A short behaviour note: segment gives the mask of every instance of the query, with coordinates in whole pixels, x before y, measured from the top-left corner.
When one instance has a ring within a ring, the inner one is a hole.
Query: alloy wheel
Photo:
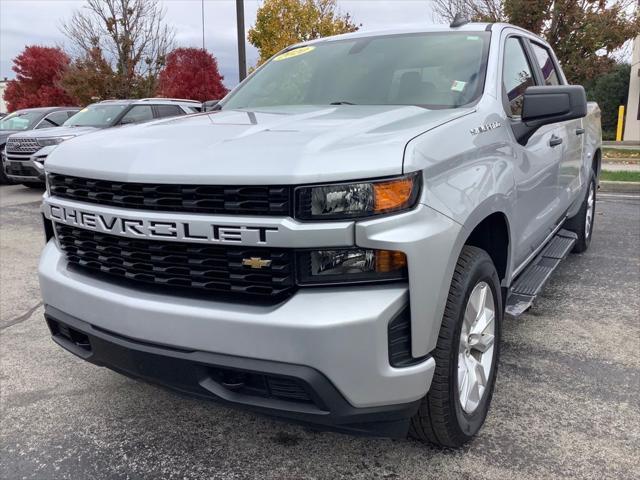
[[[487,388],[493,365],[493,357],[495,333],[495,322],[496,312],[493,294],[489,285],[483,281],[476,285],[470,295],[465,309],[459,344],[458,361],[458,389],[460,405],[467,414],[473,413],[480,403]]]
[[[585,238],[589,238],[591,234],[595,207],[595,191],[593,183],[591,183],[589,189],[587,200],[587,205],[585,223]]]

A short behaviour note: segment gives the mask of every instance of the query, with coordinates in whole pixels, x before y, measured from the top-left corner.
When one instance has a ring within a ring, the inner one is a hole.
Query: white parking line
[[[605,193],[598,193],[598,198],[623,198],[640,199],[640,194],[625,194]]]

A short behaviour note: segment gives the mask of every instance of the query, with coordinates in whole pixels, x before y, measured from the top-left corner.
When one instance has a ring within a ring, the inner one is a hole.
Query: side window
[[[67,116],[65,111],[57,111],[59,112],[54,112],[48,115],[41,121],[37,127],[37,129],[46,128],[56,127],[61,125],[67,120]]]
[[[151,105],[138,105],[132,107],[124,116],[119,123],[123,125],[128,124],[137,123],[147,121],[153,119],[153,113]]]
[[[521,116],[524,91],[530,86],[536,85],[535,84],[531,69],[521,43],[516,37],[511,37],[507,39],[505,46],[503,72],[503,82],[509,105],[511,116]]]
[[[79,110],[73,110],[65,112],[67,113],[67,118],[71,118],[73,116],[77,113],[78,113]]]
[[[186,113],[179,106],[175,105],[156,105],[157,118],[171,117],[174,116],[184,115]]]
[[[546,48],[535,43],[531,43],[537,62],[543,74],[545,85],[551,86],[556,85],[560,85],[559,76],[550,54]]]
[[[66,121],[68,117],[67,116],[66,111],[60,111],[58,112],[54,112],[47,116],[47,120],[54,123],[57,126],[59,126]]]

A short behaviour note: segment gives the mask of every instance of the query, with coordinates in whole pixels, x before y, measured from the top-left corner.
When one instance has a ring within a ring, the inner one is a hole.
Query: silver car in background
[[[107,128],[144,122],[164,118],[190,114],[198,112],[202,103],[191,100],[160,98],[147,98],[131,100],[108,100],[93,104],[81,109],[74,109],[72,117],[66,116],[57,129],[37,127],[34,131],[14,133],[7,140],[3,155],[3,169],[7,177],[14,182],[22,183],[26,186],[40,188],[44,187],[44,161],[57,145],[72,138]]]

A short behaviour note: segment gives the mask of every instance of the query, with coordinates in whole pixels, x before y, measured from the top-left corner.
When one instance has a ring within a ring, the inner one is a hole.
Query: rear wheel
[[[572,251],[575,253],[581,253],[585,251],[589,248],[592,236],[595,217],[596,193],[596,185],[595,174],[592,172],[587,192],[580,209],[577,214],[565,223],[565,228],[575,233],[578,237]]]
[[[485,251],[475,247],[465,246],[457,262],[434,355],[436,370],[429,390],[411,423],[410,436],[444,447],[458,447],[471,439],[480,430],[488,412],[496,377],[502,317],[502,303],[499,278],[490,257]]]

